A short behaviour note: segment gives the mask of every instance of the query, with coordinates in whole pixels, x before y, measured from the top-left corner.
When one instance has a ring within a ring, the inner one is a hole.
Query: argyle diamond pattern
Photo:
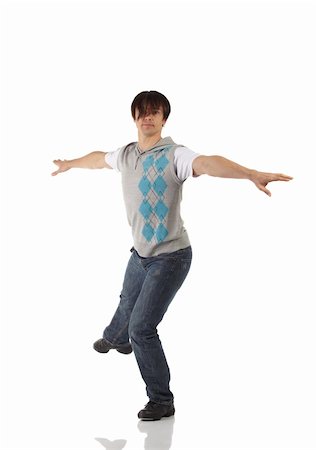
[[[149,155],[143,162],[143,175],[138,185],[138,187],[142,194],[143,198],[139,208],[139,211],[143,217],[145,223],[141,233],[149,243],[154,239],[158,243],[163,241],[168,234],[168,230],[165,225],[165,221],[169,209],[165,203],[165,194],[168,186],[164,177],[165,170],[169,163],[169,159],[166,157],[171,147],[167,147],[159,152]]]

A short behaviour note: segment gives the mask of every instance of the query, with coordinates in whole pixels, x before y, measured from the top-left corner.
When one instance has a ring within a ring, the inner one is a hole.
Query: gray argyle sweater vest
[[[121,173],[123,194],[127,214],[128,222],[132,229],[134,247],[141,257],[155,256],[164,253],[171,252],[190,246],[189,238],[183,224],[180,214],[180,205],[182,198],[182,181],[177,177],[174,167],[174,152],[179,145],[175,144],[170,137],[162,138],[154,147],[141,153],[136,142],[130,143],[119,152],[117,164],[118,169]]]

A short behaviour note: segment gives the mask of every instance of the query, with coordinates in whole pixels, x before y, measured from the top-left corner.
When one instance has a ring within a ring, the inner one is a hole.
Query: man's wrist
[[[249,169],[248,175],[248,179],[253,182],[254,182],[258,174],[258,171],[257,170]]]
[[[64,160],[64,165],[66,170],[67,168],[67,170],[72,168],[73,167],[72,162],[72,160]]]

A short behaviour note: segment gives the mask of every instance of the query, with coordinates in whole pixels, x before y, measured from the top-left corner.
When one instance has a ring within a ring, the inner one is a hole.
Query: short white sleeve
[[[105,162],[114,169],[118,172],[119,172],[118,166],[117,165],[117,161],[120,150],[124,147],[121,147],[115,151],[106,153],[105,158]]]
[[[185,181],[188,177],[193,175],[192,163],[195,158],[201,154],[197,153],[186,147],[179,147],[175,149],[174,158],[174,165],[177,176],[181,181]]]

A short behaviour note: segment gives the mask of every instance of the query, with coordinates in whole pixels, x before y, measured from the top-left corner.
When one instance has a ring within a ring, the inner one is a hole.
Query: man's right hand
[[[50,175],[54,176],[58,174],[66,171],[70,169],[70,167],[67,160],[62,160],[58,159],[53,161],[58,167],[59,168]]]

